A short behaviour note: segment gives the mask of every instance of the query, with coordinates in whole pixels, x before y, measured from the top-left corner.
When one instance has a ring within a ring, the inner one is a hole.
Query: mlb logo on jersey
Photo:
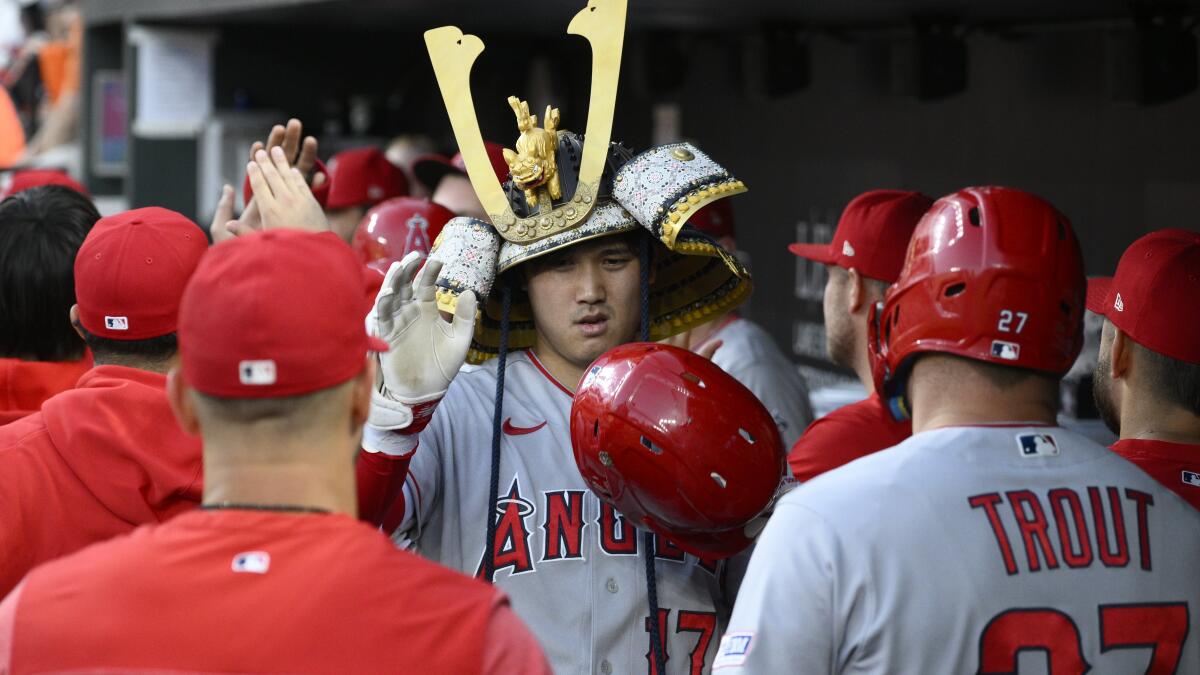
[[[1192,471],[1184,470],[1181,473],[1181,479],[1183,483],[1189,485],[1189,486],[1200,487],[1200,473]]]
[[[1053,437],[1048,434],[1025,434],[1016,436],[1021,456],[1028,457],[1037,457],[1056,456],[1060,453],[1058,447]]]
[[[254,551],[239,553],[234,557],[231,566],[232,571],[236,573],[247,573],[264,574],[268,571],[270,564],[270,557],[269,553],[261,551]]]
[[[721,641],[718,653],[713,663],[713,670],[728,667],[744,665],[752,647],[754,632],[736,632],[726,634]]]
[[[241,384],[263,386],[275,384],[277,380],[276,363],[272,360],[244,360],[239,363],[239,379]]]
[[[108,330],[128,330],[128,319],[124,316],[104,316],[105,326]]]
[[[991,352],[992,356],[998,358],[1006,360],[1011,360],[1015,361],[1019,358],[1020,350],[1020,345],[1015,343],[997,340],[993,340],[991,348]]]

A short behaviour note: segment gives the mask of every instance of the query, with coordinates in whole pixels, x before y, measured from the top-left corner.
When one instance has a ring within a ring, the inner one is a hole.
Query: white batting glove
[[[368,430],[397,432],[403,435],[414,435],[424,429],[455,375],[465,362],[474,332],[477,302],[474,292],[465,292],[458,299],[452,322],[441,318],[435,301],[435,283],[442,263],[431,259],[421,268],[423,257],[415,251],[389,269],[368,320],[371,332],[387,342],[391,350],[379,355],[381,384],[373,396],[368,423]]]

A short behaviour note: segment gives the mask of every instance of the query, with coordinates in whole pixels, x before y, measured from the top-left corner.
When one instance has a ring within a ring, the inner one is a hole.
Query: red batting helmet
[[[887,293],[883,304],[872,313],[870,344],[877,389],[894,394],[912,355],[923,352],[940,352],[1008,366],[1031,369],[1061,375],[1070,368],[1082,348],[1082,321],[1086,284],[1079,245],[1068,219],[1044,199],[1019,190],[1001,187],[970,187],[938,200],[923,217],[913,233],[900,277]]]
[[[379,263],[384,271],[393,262],[398,261],[414,250],[427,255],[446,222],[453,218],[454,214],[446,208],[425,199],[406,197],[398,197],[384,201],[369,210],[356,229],[351,245],[364,264]]]
[[[593,492],[632,521],[670,539],[686,551],[702,557],[728,557],[748,547],[761,525],[758,518],[770,505],[786,468],[784,448],[772,416],[749,390],[707,359],[677,347],[651,343],[631,343],[609,350],[590,366],[575,394],[571,412],[571,438],[578,469]]]

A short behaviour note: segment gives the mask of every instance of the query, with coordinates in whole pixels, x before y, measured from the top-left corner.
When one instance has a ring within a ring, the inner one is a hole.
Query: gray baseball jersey
[[[499,496],[495,511],[502,516],[496,534],[496,584],[510,596],[512,606],[538,639],[557,674],[650,672],[650,646],[643,538],[638,531],[588,490],[574,462],[569,433],[570,392],[543,369],[530,351],[511,354],[506,372]],[[409,507],[396,538],[410,540],[420,554],[467,574],[482,575],[497,363],[493,360],[480,366],[467,366],[457,376],[420,439],[403,493]],[[657,544],[657,585],[660,633],[666,638],[666,670],[670,673],[700,673],[709,670],[729,608],[718,608],[720,565],[701,561],[660,539]]]
[[[744,318],[734,317],[711,336],[709,340],[721,340],[723,344],[712,357],[712,361],[748,388],[770,411],[779,429],[786,448],[790,448],[814,419],[807,386],[798,369],[784,354],[766,331],[756,324]]]
[[[946,427],[918,434],[903,443],[816,478],[784,497],[757,545],[713,669],[721,673],[1123,673],[1200,673],[1200,632],[1188,627],[1200,607],[1200,513],[1118,455],[1061,427]]]

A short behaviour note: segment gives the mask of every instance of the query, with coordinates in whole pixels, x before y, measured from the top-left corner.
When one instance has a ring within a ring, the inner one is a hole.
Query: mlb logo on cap
[[[270,562],[270,557],[269,553],[262,551],[253,551],[238,554],[234,557],[231,566],[232,571],[238,573],[245,573],[264,574],[269,570]]]
[[[256,386],[264,386],[276,384],[277,379],[277,372],[275,360],[244,360],[239,363],[239,380],[242,384]]]
[[[991,352],[992,356],[1001,359],[1014,361],[1019,359],[1020,349],[1019,344],[1004,341],[996,340],[992,342]]]
[[[128,330],[128,318],[124,316],[104,316],[105,326],[108,330],[119,330],[123,331]]]
[[[1018,445],[1020,453],[1023,457],[1036,457],[1055,456],[1059,454],[1059,450],[1053,437],[1048,434],[1026,434],[1017,436]]]
[[[1196,487],[1200,487],[1200,473],[1186,470],[1181,471],[1181,479],[1184,484]]]

